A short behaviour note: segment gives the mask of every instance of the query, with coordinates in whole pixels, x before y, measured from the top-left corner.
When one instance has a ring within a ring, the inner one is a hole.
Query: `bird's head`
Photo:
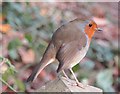
[[[91,20],[87,21],[87,22],[84,29],[85,33],[87,34],[90,39],[91,39],[95,32],[98,31],[102,31],[102,29],[98,28],[97,24],[92,20]]]

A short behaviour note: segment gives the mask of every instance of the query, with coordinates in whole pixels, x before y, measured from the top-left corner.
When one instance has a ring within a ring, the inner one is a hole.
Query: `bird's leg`
[[[78,86],[82,88],[84,88],[84,85],[79,82],[77,78],[72,69],[71,67],[70,70],[72,74],[73,75],[77,85]]]
[[[69,78],[63,69],[59,74],[57,74],[58,77],[61,78],[61,75],[60,74],[63,73],[64,77],[68,79],[69,79]]]
[[[69,79],[69,78],[65,72],[66,71],[62,70],[63,73],[66,78]]]
[[[64,75],[67,79],[66,81],[69,82],[68,85],[71,85],[71,81],[63,69],[62,71]],[[73,82],[72,85],[74,84]]]

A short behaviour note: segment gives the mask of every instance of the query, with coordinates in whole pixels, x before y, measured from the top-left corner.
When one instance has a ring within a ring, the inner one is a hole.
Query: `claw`
[[[85,89],[85,85],[82,84],[78,82],[76,82],[77,86],[81,88]]]

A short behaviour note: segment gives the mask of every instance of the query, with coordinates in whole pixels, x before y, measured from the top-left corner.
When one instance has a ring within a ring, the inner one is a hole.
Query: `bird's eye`
[[[92,27],[92,24],[89,24],[89,27]]]

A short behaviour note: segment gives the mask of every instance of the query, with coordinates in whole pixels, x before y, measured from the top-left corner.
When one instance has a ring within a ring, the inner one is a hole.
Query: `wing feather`
[[[85,36],[81,36],[83,37],[77,40],[75,40],[65,44],[62,44],[62,45],[59,50],[56,56],[56,57],[60,63],[61,63],[63,64],[59,64],[59,66],[57,72],[58,72],[67,67],[68,67],[69,64],[67,63],[71,63],[72,59],[73,61],[75,57],[76,58],[75,56],[78,54],[78,50],[79,51],[84,47],[86,46],[87,41],[87,37]]]

